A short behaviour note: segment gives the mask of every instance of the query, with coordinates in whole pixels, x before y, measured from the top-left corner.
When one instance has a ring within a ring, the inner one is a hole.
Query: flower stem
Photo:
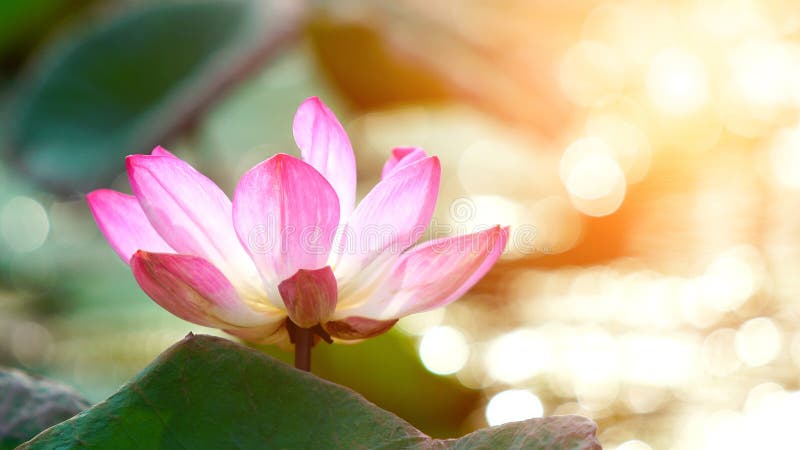
[[[313,343],[313,331],[309,328],[294,327],[295,360],[295,367],[298,369],[310,372],[311,370],[311,351]]]

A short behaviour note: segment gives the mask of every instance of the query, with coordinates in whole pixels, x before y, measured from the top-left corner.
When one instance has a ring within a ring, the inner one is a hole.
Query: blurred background
[[[277,152],[298,153],[290,134],[294,110],[305,97],[319,95],[335,110],[350,134],[357,156],[360,196],[378,180],[382,165],[393,146],[417,145],[442,158],[442,191],[431,233],[464,233],[495,222],[512,225],[512,238],[504,258],[466,297],[448,308],[403,319],[390,333],[357,345],[321,345],[314,352],[315,373],[352,388],[435,437],[454,437],[483,426],[545,415],[580,413],[597,421],[604,448],[621,450],[789,448],[800,409],[800,68],[800,5],[791,0],[720,0],[418,1],[180,1],[6,0],[0,3],[0,152],[0,363],[62,380],[94,401],[102,400],[188,331],[214,333],[176,319],[149,300],[98,232],[82,195],[101,186],[128,191],[122,157],[162,144],[206,173],[229,192],[246,169]],[[263,349],[286,360],[281,349]]]

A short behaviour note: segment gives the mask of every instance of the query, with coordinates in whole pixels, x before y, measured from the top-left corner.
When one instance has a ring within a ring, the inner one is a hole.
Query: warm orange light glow
[[[565,186],[575,207],[585,214],[593,216],[604,216],[612,213],[620,206],[625,195],[626,187],[625,175],[617,162],[611,157],[605,143],[596,139],[588,139],[577,142],[566,151],[562,161],[562,175],[565,182]]]
[[[599,42],[585,41],[577,44],[568,50],[562,61],[560,69],[560,80],[562,88],[570,100],[582,106],[596,106],[608,101],[620,92],[625,83],[623,65],[619,57],[614,50]]]
[[[660,110],[667,114],[680,116],[688,115],[697,111],[709,101],[709,84],[707,72],[700,58],[682,49],[673,48],[660,51],[651,62],[649,68],[647,76],[647,92],[650,98]]]

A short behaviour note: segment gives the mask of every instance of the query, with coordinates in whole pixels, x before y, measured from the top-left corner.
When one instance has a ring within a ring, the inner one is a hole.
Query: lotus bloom
[[[356,207],[356,166],[349,138],[332,112],[316,97],[303,101],[294,118],[293,133],[303,159],[279,153],[247,171],[237,184],[232,201],[213,181],[159,146],[149,155],[133,155],[126,157],[127,172],[134,196],[103,189],[88,193],[88,203],[99,228],[118,255],[129,265],[138,284],[154,301],[173,314],[192,323],[217,328],[248,341],[264,343],[283,341],[288,327],[315,328],[341,340],[363,339],[388,331],[400,317],[448,305],[475,284],[496,262],[507,242],[508,229],[497,226],[472,234],[434,240],[415,246],[432,218],[440,181],[440,161],[417,148],[395,148],[384,167],[381,180]]]

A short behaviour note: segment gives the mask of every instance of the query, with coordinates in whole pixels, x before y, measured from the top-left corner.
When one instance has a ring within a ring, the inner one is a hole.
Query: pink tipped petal
[[[174,154],[168,151],[162,147],[160,146],[156,146],[152,151],[150,155],[153,156],[166,156],[170,157],[177,158]]]
[[[390,157],[385,164],[382,171],[382,179],[386,178],[396,170],[401,168],[407,165],[427,157],[423,149],[416,147],[398,147],[393,149]]]
[[[349,279],[359,273],[368,265],[377,259],[382,260],[398,255],[417,241],[425,231],[433,214],[440,184],[440,163],[436,157],[428,157],[395,170],[390,176],[377,184],[360,203],[348,221],[334,250],[339,255],[335,268],[337,277]]]
[[[299,106],[294,118],[293,129],[294,138],[301,151],[303,159],[317,170],[328,180],[335,191],[339,199],[341,210],[340,217],[347,217],[352,211],[355,203],[356,181],[356,168],[354,155],[350,141],[343,127],[330,109],[318,97],[310,97]]]
[[[137,251],[131,259],[131,266],[134,276],[142,289],[158,304],[173,314],[185,320],[199,325],[224,329],[228,328],[261,326],[280,320],[281,314],[276,310],[270,313],[258,311],[251,308],[242,300],[234,287],[221,271],[203,258],[185,255],[156,253]]]
[[[294,323],[303,328],[310,328],[320,323],[327,321],[336,309],[338,289],[336,279],[330,267],[326,265],[324,268],[315,270],[299,270],[291,277],[281,282],[278,287],[281,296],[283,300],[290,318]]]
[[[340,320],[327,322],[322,326],[332,337],[343,340],[356,340],[369,338],[377,336],[386,332],[392,328],[397,323],[397,319],[382,321],[360,317],[353,316]]]
[[[87,196],[87,201],[91,212],[99,228],[113,249],[126,264],[130,261],[131,256],[139,249],[153,252],[168,253],[173,253],[172,249],[158,234],[148,220],[135,197],[111,190],[103,189],[91,192]]]
[[[310,165],[289,155],[278,154],[256,166],[242,176],[235,190],[233,213],[234,226],[241,242],[247,250],[266,281],[273,286],[295,274],[300,269],[316,269],[325,267],[339,220],[339,203],[335,192],[326,179]]]
[[[509,231],[507,227],[503,228],[497,226],[491,229],[472,234],[435,240],[423,244],[413,249],[402,256],[388,277],[389,289],[348,313],[383,320],[396,318],[444,306],[459,298],[482,278],[496,262],[505,248],[508,239]]]
[[[158,156],[132,155],[126,161],[132,189],[153,227],[177,253],[203,257],[218,267],[230,277],[239,274],[246,277],[255,276],[255,269],[241,246],[233,228],[231,202],[216,184],[185,162],[173,156]]]

